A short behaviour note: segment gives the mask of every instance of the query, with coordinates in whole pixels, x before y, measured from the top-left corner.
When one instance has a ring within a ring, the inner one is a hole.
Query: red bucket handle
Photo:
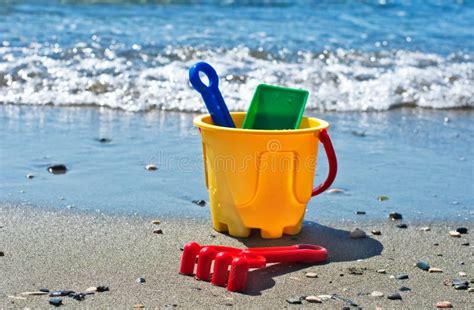
[[[326,129],[320,130],[319,139],[323,145],[327,156],[329,167],[328,175],[325,181],[316,187],[312,191],[312,196],[315,196],[323,192],[330,187],[335,179],[337,172],[337,160],[335,152],[330,138],[328,134]]]

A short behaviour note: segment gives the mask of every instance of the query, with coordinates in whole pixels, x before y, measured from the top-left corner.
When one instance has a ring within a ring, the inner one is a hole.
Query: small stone
[[[461,237],[461,234],[459,232],[455,231],[449,231],[449,235],[452,237],[456,237],[457,238]]]
[[[396,226],[397,228],[406,229],[408,226],[405,224],[397,224]]]
[[[151,223],[155,225],[159,225],[161,223],[160,220],[153,220]]]
[[[42,292],[49,293],[49,289],[45,288],[40,288],[39,291]]]
[[[78,301],[81,301],[85,299],[86,294],[84,293],[75,293],[68,295],[68,296]]]
[[[346,192],[342,189],[338,188],[332,188],[326,191],[326,192],[330,194],[343,194]]]
[[[387,296],[388,299],[393,300],[400,300],[402,299],[401,295],[397,292],[392,294],[391,294]]]
[[[204,200],[193,200],[192,202],[197,205],[203,207],[206,205],[206,201]]]
[[[26,177],[28,179],[33,179],[35,176],[32,174],[27,174]]]
[[[378,268],[377,273],[385,274],[386,272],[386,270],[384,269],[379,269]]]
[[[366,233],[362,230],[358,228],[356,228],[350,232],[350,238],[355,239],[359,239],[364,238],[366,237]]]
[[[379,196],[378,195],[377,200],[382,202],[383,201],[389,200],[389,197],[387,196],[381,195],[383,196]]]
[[[49,304],[53,305],[54,306],[58,307],[62,305],[62,299],[60,298],[50,298],[49,300]]]
[[[364,211],[356,211],[356,215],[364,215],[367,213]]]
[[[133,308],[138,309],[140,309],[146,307],[142,304],[135,304],[133,307]]]
[[[383,297],[384,295],[384,293],[382,292],[377,291],[373,291],[371,294],[372,297],[378,297],[376,298]]]
[[[400,280],[408,279],[409,278],[408,274],[406,274],[402,273],[397,275],[396,274],[395,279]]]
[[[471,244],[469,242],[465,242],[460,245],[464,246],[468,246]]]
[[[300,297],[292,297],[285,300],[290,304],[302,304],[302,301]]]
[[[370,232],[374,235],[381,235],[381,231],[379,230],[373,230]]]
[[[424,231],[425,232],[430,231],[430,227],[423,227],[419,228],[420,231]]]
[[[431,267],[427,270],[431,273],[442,273],[443,271],[442,269],[433,267]]]
[[[157,166],[154,164],[147,164],[145,167],[146,170],[151,171],[155,171],[157,170]]]
[[[393,212],[389,213],[389,219],[394,220],[401,220],[403,218],[401,214],[396,212]]]
[[[453,307],[451,302],[447,301],[441,301],[436,303],[436,308],[451,308]]]
[[[459,272],[458,274],[460,275],[458,276],[465,277],[468,275],[464,272]]]
[[[28,296],[34,296],[47,295],[48,293],[49,292],[37,291],[33,291],[31,292],[22,292],[21,295]]]
[[[3,251],[0,251],[0,257],[6,256],[5,255]]]
[[[55,291],[50,291],[49,293],[49,297],[59,297],[66,296],[70,294],[75,293],[74,291],[68,290],[59,290]]]
[[[470,288],[472,287],[468,288],[468,290],[466,291],[470,292],[474,292],[474,288]]]
[[[411,291],[411,289],[407,287],[403,286],[399,288],[399,291],[406,292],[407,291]]]
[[[144,277],[140,277],[136,279],[136,282],[139,283],[145,283],[146,281]]]
[[[90,287],[85,290],[87,292],[96,292],[97,291],[97,287]]]
[[[348,306],[344,306],[340,309],[343,310],[350,310],[352,309]]]
[[[390,275],[389,279],[390,278],[391,279],[395,279],[395,276],[394,275]]]
[[[109,138],[97,138],[96,140],[101,143],[110,143],[112,140]]]
[[[104,292],[109,291],[109,287],[105,286],[98,286],[97,288],[96,286],[96,291],[99,292]]]
[[[430,265],[427,262],[423,261],[419,261],[416,263],[416,267],[417,267],[423,270],[428,271],[430,269]]]
[[[453,279],[452,282],[452,286],[457,290],[464,290],[468,289],[469,285],[469,282],[467,280]]]
[[[321,303],[322,301],[319,297],[312,295],[305,297],[305,300],[311,303]]]
[[[329,300],[333,297],[330,295],[318,295],[317,297],[321,299],[323,301]]]
[[[468,229],[464,227],[460,227],[456,229],[457,232],[461,234],[466,234],[468,233]]]
[[[316,273],[312,272],[307,272],[305,275],[306,277],[311,278],[317,278],[318,276]]]
[[[153,233],[158,234],[163,234],[163,233],[162,229],[157,229],[153,231]]]
[[[67,168],[66,166],[62,164],[57,164],[59,165],[52,165],[47,168],[48,171],[53,174],[65,174],[67,172]]]

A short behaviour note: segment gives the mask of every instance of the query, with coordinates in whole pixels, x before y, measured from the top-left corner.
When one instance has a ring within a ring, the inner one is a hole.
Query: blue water
[[[204,59],[213,64],[223,79],[221,85],[231,110],[246,109],[257,84],[263,82],[307,89],[312,93],[307,108],[322,110],[386,110],[401,106],[416,106],[428,108],[473,108],[474,63],[474,5],[472,1],[289,1],[230,1],[2,1],[0,9],[0,103],[43,105],[99,105],[133,111],[156,109],[186,111],[202,111],[203,105],[188,85],[185,72],[194,62]]]

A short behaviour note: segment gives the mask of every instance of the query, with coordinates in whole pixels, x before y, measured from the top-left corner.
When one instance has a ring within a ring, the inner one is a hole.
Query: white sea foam
[[[446,57],[418,52],[401,51],[370,53],[344,50],[324,51],[320,53],[302,52],[289,56],[283,51],[273,54],[241,47],[225,50],[206,51],[182,47],[168,47],[159,53],[141,50],[122,52],[116,50],[78,44],[69,50],[33,45],[24,48],[0,47],[0,103],[40,105],[95,105],[134,111],[140,111],[157,108],[162,110],[205,111],[201,97],[189,86],[187,69],[197,60],[204,60],[212,64],[220,75],[220,88],[230,110],[246,110],[257,85],[263,83],[307,89],[311,93],[307,106],[311,109],[346,111],[386,110],[400,106],[415,106],[435,109],[474,108],[474,63],[469,54],[454,54]]]

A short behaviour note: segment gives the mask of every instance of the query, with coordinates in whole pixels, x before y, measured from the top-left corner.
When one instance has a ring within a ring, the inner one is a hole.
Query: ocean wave
[[[143,111],[154,109],[181,111],[205,111],[201,97],[189,86],[187,69],[196,61],[203,60],[213,64],[220,76],[220,88],[230,110],[246,110],[257,85],[262,83],[306,89],[310,92],[307,109],[342,111],[354,111],[387,110],[402,106],[442,109],[474,108],[474,64],[471,54],[459,52],[447,56],[403,50],[375,52],[339,49],[316,52],[291,52],[284,49],[273,53],[260,49],[253,49],[243,46],[227,49],[199,49],[188,47],[169,46],[158,51],[144,46],[135,45],[128,49],[121,46],[104,47],[93,42],[89,44],[81,43],[63,50],[60,46],[33,43],[26,47],[12,47],[7,44],[0,46],[0,103],[7,104],[97,106],[115,108],[131,111]]]

